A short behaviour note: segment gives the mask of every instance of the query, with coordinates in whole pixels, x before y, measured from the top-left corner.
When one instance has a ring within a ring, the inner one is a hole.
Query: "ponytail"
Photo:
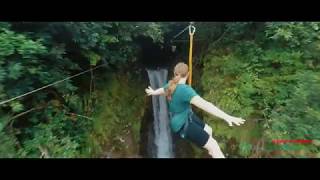
[[[173,93],[176,89],[177,85],[179,82],[181,78],[183,78],[187,77],[188,73],[188,65],[182,62],[181,62],[177,64],[174,69],[174,78],[169,81],[168,85],[169,85],[167,90],[166,91],[166,96],[169,101],[172,99],[172,95]]]
[[[171,80],[169,82],[169,86],[166,93],[166,96],[168,100],[171,100],[173,92],[174,92],[180,79],[181,79],[181,76],[176,76]]]

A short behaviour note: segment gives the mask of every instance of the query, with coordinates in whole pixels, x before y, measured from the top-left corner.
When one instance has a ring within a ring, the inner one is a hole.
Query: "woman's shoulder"
[[[187,84],[183,84],[182,83],[183,87],[188,88],[193,88],[189,85]]]
[[[192,88],[193,87],[187,84],[182,84],[182,86],[181,87],[186,90],[191,91],[189,90],[194,91],[194,89]]]

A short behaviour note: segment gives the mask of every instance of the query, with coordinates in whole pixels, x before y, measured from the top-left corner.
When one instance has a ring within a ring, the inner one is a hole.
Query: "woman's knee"
[[[209,138],[205,146],[203,147],[206,149],[207,149],[210,155],[215,158],[225,158],[217,142],[213,137],[209,137]]]
[[[204,144],[204,148],[209,149],[207,148],[212,149],[212,147],[214,147],[217,143],[217,141],[211,136],[210,135],[205,145]]]

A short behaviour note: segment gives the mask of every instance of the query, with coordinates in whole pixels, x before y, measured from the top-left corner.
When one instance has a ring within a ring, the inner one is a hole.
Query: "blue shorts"
[[[189,116],[188,123],[185,123],[184,125],[178,132],[180,136],[190,141],[200,147],[203,147],[207,142],[209,138],[209,134],[204,130],[205,124],[201,119],[192,112],[190,112]]]

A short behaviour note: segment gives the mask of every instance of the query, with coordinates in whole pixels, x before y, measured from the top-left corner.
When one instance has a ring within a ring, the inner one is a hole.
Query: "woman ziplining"
[[[149,86],[146,90],[147,95],[166,95],[170,114],[170,126],[173,132],[190,141],[195,144],[208,150],[209,154],[214,158],[225,158],[217,142],[212,135],[212,128],[207,124],[206,124],[198,117],[194,114],[191,108],[191,104],[192,104],[205,111],[226,121],[231,127],[234,123],[239,126],[245,122],[243,119],[231,116],[227,114],[209,102],[200,97],[191,86],[192,80],[192,59],[193,37],[196,29],[191,21],[189,26],[176,35],[175,38],[184,32],[188,27],[189,31],[190,40],[189,53],[189,66],[182,62],[177,64],[174,69],[174,78],[171,80],[161,88],[154,90]],[[187,79],[189,85],[186,84]]]
[[[174,71],[174,78],[167,83],[162,87],[154,91],[150,86],[145,90],[148,95],[165,95],[167,99],[170,115],[170,126],[173,132],[190,141],[195,144],[208,150],[209,154],[214,158],[225,158],[217,142],[212,135],[212,129],[209,125],[204,123],[199,117],[194,114],[191,108],[191,104],[213,115],[225,120],[229,125],[229,126],[233,126],[233,124],[239,125],[243,124],[245,120],[227,114],[209,102],[200,97],[192,87],[186,84],[189,74],[188,65],[184,63],[180,62],[175,66]]]

